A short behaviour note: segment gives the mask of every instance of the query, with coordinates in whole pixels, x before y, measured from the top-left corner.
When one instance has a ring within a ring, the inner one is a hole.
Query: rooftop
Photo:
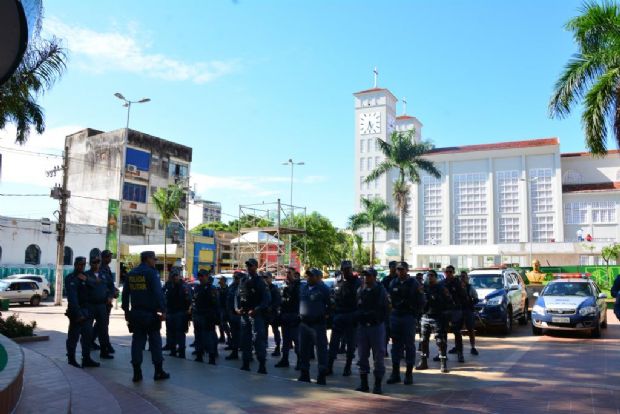
[[[620,181],[610,181],[608,182],[596,183],[574,184],[563,184],[562,189],[563,193],[571,193],[594,192],[614,190],[620,190]]]
[[[589,152],[574,152],[570,153],[563,153],[562,152],[561,157],[584,157],[591,156],[593,155]],[[608,150],[608,155],[615,154],[620,154],[620,150]]]
[[[500,150],[535,147],[559,145],[559,139],[555,137],[547,138],[528,140],[512,141],[487,144],[482,144],[461,146],[436,148],[430,151],[430,154],[441,154],[460,153],[482,151]]]

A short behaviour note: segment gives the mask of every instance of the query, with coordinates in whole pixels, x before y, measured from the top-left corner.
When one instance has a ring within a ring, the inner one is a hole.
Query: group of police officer
[[[241,351],[241,370],[249,371],[255,355],[258,365],[257,373],[266,374],[268,328],[272,328],[276,347],[272,355],[281,357],[274,367],[288,368],[291,350],[297,355],[295,369],[300,371],[299,381],[310,382],[310,361],[316,359],[318,367],[317,384],[326,385],[326,377],[333,374],[334,362],[344,347],[346,357],[343,376],[351,376],[354,357],[357,352],[360,380],[358,391],[369,392],[370,357],[372,352],[374,382],[372,392],[380,395],[385,371],[384,358],[391,338],[392,372],[386,384],[412,384],[416,357],[415,334],[419,324],[421,358],[415,370],[428,369],[430,335],[434,333],[439,353],[434,359],[440,362],[441,372],[447,372],[447,333],[451,327],[456,345],[451,352],[456,353],[459,362],[464,362],[461,330],[464,323],[470,331],[472,354],[477,354],[471,332],[471,313],[477,299],[463,278],[455,278],[452,265],[445,268],[445,281],[439,281],[435,270],[429,270],[426,276],[410,277],[407,262],[389,262],[389,274],[379,282],[374,268],[361,271],[362,280],[355,275],[350,260],[342,261],[338,280],[331,290],[322,280],[323,272],[315,267],[305,270],[305,284],[294,267],[289,269],[281,292],[274,283],[270,272],[259,272],[257,259],[249,259],[246,263],[247,273],[236,272],[230,287],[222,277],[217,289],[209,272],[202,269],[198,274],[198,282],[190,286],[182,279],[179,269],[173,268],[162,290],[154,252],[146,251],[141,254],[141,264],[128,273],[123,287],[122,306],[132,339],[133,382],[142,381],[142,354],[147,341],[155,369],[154,380],[168,379],[170,375],[164,371],[160,330],[162,321],[166,322],[166,349],[175,357],[186,358],[186,334],[192,321],[194,328],[195,361],[203,362],[206,354],[209,364],[215,364],[218,356],[218,325],[221,335],[219,342],[227,342],[228,360],[237,360]],[[109,268],[100,267],[100,258],[91,258],[91,268],[84,272],[85,258],[76,258],[74,272],[67,276],[68,315],[70,319],[67,352],[69,363],[78,367],[74,351],[81,335],[83,367],[98,366],[90,357],[93,320],[97,321],[102,358],[111,358],[112,349],[107,332],[110,305],[116,293]],[[405,358],[405,377],[401,380],[400,363]],[[106,250],[103,254],[106,267],[111,255]],[[328,343],[327,329],[331,327],[332,333]]]

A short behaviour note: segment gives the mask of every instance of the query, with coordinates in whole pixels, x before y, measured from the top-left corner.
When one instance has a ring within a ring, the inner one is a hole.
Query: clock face
[[[381,132],[381,114],[378,112],[369,112],[361,114],[359,123],[360,129],[361,134],[377,134]]]

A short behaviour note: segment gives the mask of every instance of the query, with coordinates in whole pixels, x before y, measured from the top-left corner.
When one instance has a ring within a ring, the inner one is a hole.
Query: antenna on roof
[[[378,75],[379,73],[377,67],[375,66],[373,71],[374,75],[374,88],[377,88],[378,82]]]

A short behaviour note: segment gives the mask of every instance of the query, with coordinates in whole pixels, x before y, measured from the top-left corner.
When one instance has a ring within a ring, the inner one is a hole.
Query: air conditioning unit
[[[136,173],[138,172],[137,166],[129,164],[129,165],[126,166],[126,170],[127,172]]]

